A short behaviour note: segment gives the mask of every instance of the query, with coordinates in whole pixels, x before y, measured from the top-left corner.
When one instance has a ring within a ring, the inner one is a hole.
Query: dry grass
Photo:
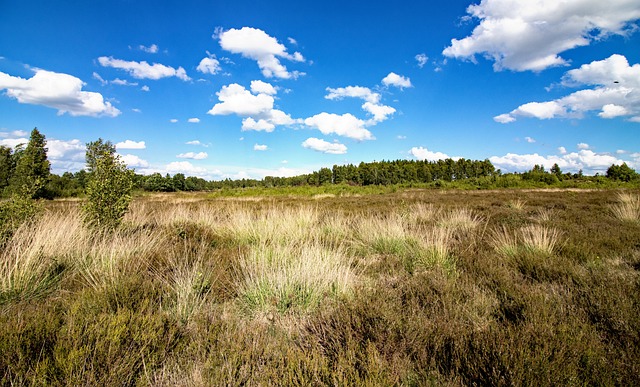
[[[341,249],[327,249],[317,242],[307,241],[303,244],[283,245],[262,244],[255,246],[239,260],[240,277],[238,293],[242,307],[252,315],[260,314],[296,312],[308,312],[317,306],[326,296],[338,296],[348,294],[357,282],[357,273],[352,266],[352,259]]]
[[[640,195],[636,195],[629,193],[619,193],[617,196],[618,203],[611,206],[611,210],[614,216],[618,219],[623,221],[636,222],[640,221]]]
[[[637,312],[640,259],[640,229],[635,222],[621,221],[613,215],[608,191],[507,191],[475,192],[408,190],[402,192],[360,196],[259,198],[248,200],[213,199],[204,195],[160,195],[136,199],[121,228],[112,234],[93,234],[81,223],[76,202],[51,202],[43,217],[16,231],[0,252],[0,385],[99,385],[515,385],[636,385],[640,383],[640,319]],[[637,192],[619,195],[615,207],[638,202]],[[516,202],[525,212],[505,207],[505,203]]]

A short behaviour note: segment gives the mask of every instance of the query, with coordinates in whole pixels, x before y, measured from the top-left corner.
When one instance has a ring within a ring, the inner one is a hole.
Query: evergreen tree
[[[50,176],[50,163],[47,158],[46,137],[40,133],[36,127],[31,133],[29,142],[24,150],[17,150],[14,154],[14,158],[16,162],[15,170],[10,180],[11,190],[15,193],[22,196],[33,198],[40,198],[44,196],[45,192],[44,188]]]
[[[0,146],[0,192],[9,185],[10,179],[13,174],[15,167],[14,159],[11,148],[4,146]]]

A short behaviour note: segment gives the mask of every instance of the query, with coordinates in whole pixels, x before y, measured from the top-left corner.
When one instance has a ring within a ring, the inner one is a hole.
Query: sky
[[[85,144],[101,138],[112,142],[124,162],[139,173],[183,174],[213,180],[299,175],[333,165],[398,159],[435,160],[446,158],[488,159],[504,172],[525,171],[537,164],[550,168],[556,162],[564,172],[604,173],[610,165],[624,163],[640,171],[640,3],[636,0],[599,0],[365,1],[192,1],[70,0],[60,1],[0,0],[0,145],[11,146],[26,142],[34,126],[47,137],[48,155],[54,174],[83,169]]]

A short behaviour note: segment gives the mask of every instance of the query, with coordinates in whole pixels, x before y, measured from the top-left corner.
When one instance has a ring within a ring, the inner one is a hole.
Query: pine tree
[[[14,173],[10,180],[10,184],[12,192],[21,196],[32,198],[42,198],[45,194],[45,187],[50,175],[50,163],[47,158],[46,140],[44,135],[39,132],[37,128],[34,128],[31,133],[29,142],[24,150],[14,152],[14,156],[18,155]]]

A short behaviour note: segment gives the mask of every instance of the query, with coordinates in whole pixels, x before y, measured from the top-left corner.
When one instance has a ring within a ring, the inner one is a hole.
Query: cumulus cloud
[[[149,163],[145,160],[135,155],[130,154],[126,154],[122,155],[121,153],[120,157],[123,162],[130,168],[145,168],[149,167]]]
[[[242,124],[242,131],[247,131],[251,130],[258,131],[273,132],[275,128],[275,125],[266,120],[262,119],[256,120],[250,117],[243,119]]]
[[[176,118],[168,120],[172,123],[177,123],[178,121],[178,119],[174,119]]]
[[[517,154],[509,153],[503,156],[494,156],[489,158],[492,164],[498,168],[506,172],[520,172],[532,169],[534,165],[541,165],[549,170],[556,163],[562,170],[575,173],[579,170],[583,170],[586,174],[603,173],[613,164],[621,165],[624,161],[608,154],[598,153],[588,149],[583,149],[577,152],[566,153],[566,148],[565,153],[558,156],[555,155],[543,156],[536,153],[532,154]]]
[[[400,88],[408,88],[412,87],[410,79],[401,75],[391,72],[384,79],[383,77],[382,83],[386,86],[394,86]]]
[[[166,165],[164,169],[168,173],[174,175],[180,173],[191,176],[200,176],[198,177],[206,176],[208,172],[205,168],[201,167],[197,167],[187,161],[182,161],[178,162],[172,162]]]
[[[525,137],[525,141],[528,143],[534,143],[537,141],[531,137]]]
[[[251,91],[255,94],[262,94],[273,95],[277,94],[277,90],[270,84],[262,81],[260,80],[253,80],[250,85]]]
[[[196,69],[200,72],[206,74],[210,74],[214,75],[221,71],[220,62],[215,58],[207,57],[202,59]]]
[[[566,87],[589,86],[593,88],[580,90],[559,99],[543,102],[530,102],[522,105],[510,112],[496,116],[494,120],[501,123],[509,123],[514,121],[519,117],[528,117],[541,119],[564,118],[581,118],[589,111],[599,111],[598,116],[607,119],[619,117],[624,117],[633,122],[640,122],[640,64],[629,65],[625,56],[615,54],[606,59],[585,64],[579,68],[568,71],[562,78],[562,84]]]
[[[422,68],[425,66],[428,60],[428,57],[423,53],[422,53],[415,56],[415,60],[417,61],[419,67]]]
[[[540,71],[553,66],[567,65],[567,61],[558,54],[573,48],[589,45],[592,41],[602,39],[609,35],[626,35],[635,28],[629,24],[640,17],[640,4],[635,0],[611,0],[607,1],[577,0],[570,1],[542,0],[531,2],[516,0],[484,0],[478,4],[472,4],[467,9],[468,19],[476,18],[479,22],[470,36],[460,39],[452,39],[450,46],[443,51],[443,55],[454,58],[475,60],[475,54],[481,54],[494,62],[494,70],[509,69],[519,71]]]
[[[365,122],[348,113],[341,115],[323,112],[308,118],[304,120],[304,125],[318,129],[322,133],[326,135],[333,134],[358,140],[373,140],[375,138],[369,130],[365,129]]]
[[[302,74],[298,72],[289,72],[285,66],[281,64],[279,58],[297,62],[305,62],[304,57],[298,52],[291,54],[288,53],[286,47],[273,37],[270,36],[262,30],[249,27],[244,27],[240,29],[232,29],[222,32],[218,36],[220,45],[222,49],[256,61],[264,76],[268,78],[275,77],[285,79],[296,78]]]
[[[559,153],[562,155],[564,155],[568,153],[565,147],[561,146],[557,148]]]
[[[205,152],[193,153],[195,152],[189,152],[185,153],[179,154],[175,157],[180,158],[198,160],[202,160],[208,158],[208,154]]]
[[[305,148],[328,154],[347,154],[347,148],[345,145],[338,143],[332,143],[316,138],[309,138],[303,142],[302,145]]]
[[[384,105],[369,103],[371,102],[365,102],[362,106],[362,108],[373,116],[372,122],[368,122],[370,125],[374,123],[385,121],[388,117],[396,112],[396,109],[392,107]]]
[[[253,93],[242,86],[238,84],[230,84],[222,87],[220,91],[216,93],[220,102],[213,106],[207,114],[214,115],[228,115],[233,114],[244,117],[242,127],[243,130],[259,130],[270,132],[278,125],[292,125],[297,121],[293,119],[289,115],[280,110],[274,108],[274,97],[268,93],[275,92],[275,90],[269,83],[253,81],[252,84]]]
[[[578,143],[577,146],[578,149],[585,150],[590,148],[589,144],[585,143]]]
[[[200,119],[198,118],[189,118],[187,122],[190,123],[199,123],[200,121]]]
[[[138,142],[130,140],[124,140],[126,141],[116,143],[116,145],[115,145],[117,149],[146,149],[146,146],[145,141],[140,141]]]
[[[256,151],[264,151],[268,150],[268,146],[267,145],[255,144],[253,148],[255,152]]]
[[[46,106],[57,109],[59,115],[67,113],[73,116],[91,116],[95,117],[104,116],[116,117],[121,113],[118,109],[112,106],[110,102],[106,101],[100,93],[81,90],[85,84],[78,78],[71,75],[38,69],[32,78],[26,79],[0,72],[0,90],[5,90],[8,97],[16,99],[20,103]]]
[[[359,98],[371,103],[376,104],[380,101],[380,94],[373,92],[369,88],[365,87],[357,86],[346,86],[348,87],[334,88],[327,87],[328,94],[324,98],[331,100],[339,100],[348,97]]]
[[[334,88],[327,88],[328,93],[324,98],[331,100],[340,100],[346,97],[362,99],[366,101],[362,106],[362,109],[373,116],[373,119],[365,123],[367,125],[374,125],[385,120],[396,111],[393,107],[380,104],[379,102],[381,98],[380,94],[372,91],[368,87],[354,86],[346,86],[348,87]]]
[[[149,79],[156,80],[168,77],[176,77],[184,81],[189,81],[191,78],[187,76],[186,71],[181,67],[176,68],[156,63],[151,65],[145,61],[140,62],[130,61],[126,61],[103,56],[98,58],[98,62],[104,67],[110,67],[124,70],[136,79]]]
[[[147,85],[143,85],[140,90],[143,91],[147,92],[151,90],[150,89]]]
[[[447,159],[451,157],[444,153],[440,152],[435,152],[431,151],[424,147],[414,147],[410,149],[409,153],[417,159],[422,160],[434,161]]]

